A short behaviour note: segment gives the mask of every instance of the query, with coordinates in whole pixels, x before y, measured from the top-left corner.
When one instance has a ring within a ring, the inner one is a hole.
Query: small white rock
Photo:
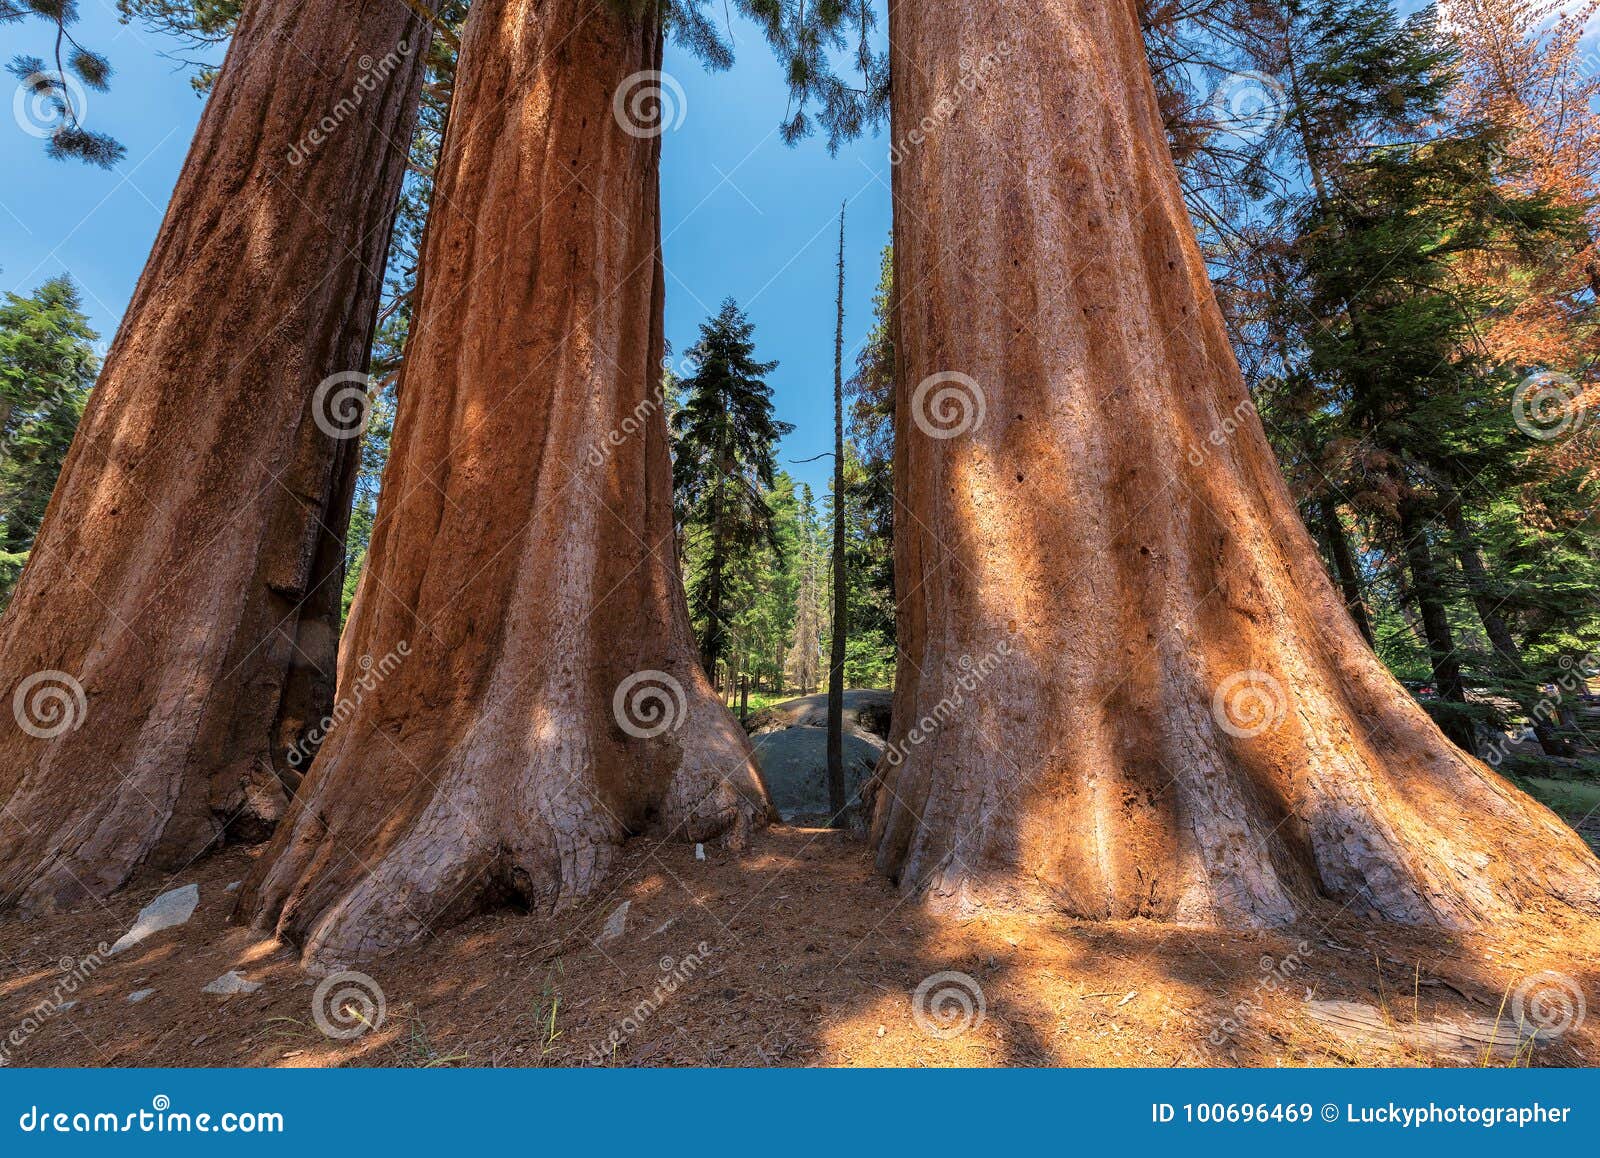
[[[262,987],[262,983],[247,980],[235,971],[230,970],[203,988],[202,992],[210,994],[228,995],[253,993]]]
[[[240,889],[242,885],[242,881],[236,881],[227,885],[224,891],[231,893]]]
[[[704,847],[702,843],[697,843],[695,847],[695,856],[697,861],[705,861],[705,856]]]
[[[128,1004],[135,1004],[143,1002],[156,992],[154,988],[148,988],[135,991],[129,994],[126,1000]]]
[[[140,911],[132,928],[112,946],[110,952],[115,954],[136,944],[155,933],[168,928],[185,924],[191,917],[198,903],[199,892],[197,884],[191,884],[161,894]]]
[[[629,909],[632,901],[624,901],[607,919],[597,940],[596,944],[617,939],[624,933]]]

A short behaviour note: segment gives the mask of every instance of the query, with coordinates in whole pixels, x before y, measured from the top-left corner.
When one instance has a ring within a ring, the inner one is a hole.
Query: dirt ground
[[[1142,922],[1093,923],[1041,915],[936,916],[906,901],[872,869],[865,845],[842,833],[781,826],[758,836],[745,854],[634,841],[606,891],[563,915],[490,912],[327,984],[302,972],[293,949],[230,923],[233,892],[258,850],[230,849],[174,877],[144,880],[111,899],[44,922],[0,922],[0,1047],[10,1065],[242,1066],[611,1065],[1033,1066],[1580,1065],[1600,1063],[1599,1007],[1588,1017],[1583,996],[1600,994],[1600,941],[1551,912],[1487,938],[1372,927],[1331,909],[1300,930],[1239,934]],[[201,900],[191,920],[103,960],[96,948],[127,931],[139,909],[164,890],[197,881]],[[249,995],[217,996],[200,990],[230,969],[262,987]],[[1355,1030],[1312,1015],[1327,1008],[1355,1014]],[[1548,1027],[1536,1037],[1517,1032],[1513,1010]],[[1455,1026],[1479,1026],[1454,1044]]]

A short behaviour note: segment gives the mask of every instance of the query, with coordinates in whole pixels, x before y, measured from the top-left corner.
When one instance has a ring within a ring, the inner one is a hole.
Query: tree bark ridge
[[[1398,922],[1460,926],[1490,922],[1553,896],[1592,912],[1600,905],[1600,865],[1565,824],[1451,746],[1362,641],[1298,517],[1243,387],[1166,148],[1132,0],[993,0],[978,4],[893,0],[889,9],[895,140],[905,154],[895,171],[898,394],[896,562],[902,651],[890,748],[877,776],[873,838],[882,871],[939,905],[1046,907],[1094,918],[1148,917],[1246,926],[1294,922],[1322,897]]]
[[[418,17],[388,0],[281,4],[247,3],[152,251],[107,358],[0,635],[0,684],[7,693],[34,672],[62,672],[83,687],[88,712],[78,728],[45,740],[7,726],[0,733],[0,900],[33,912],[108,893],[142,864],[176,868],[220,838],[260,839],[281,815],[294,779],[284,760],[300,717],[319,719],[331,698],[344,527],[342,463],[356,452],[318,405],[317,388],[330,375],[364,370],[381,290],[381,275],[422,82],[427,36]]]

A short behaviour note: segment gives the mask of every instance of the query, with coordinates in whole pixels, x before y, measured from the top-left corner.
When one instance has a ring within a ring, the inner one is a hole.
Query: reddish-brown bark
[[[723,835],[735,843],[770,810],[745,737],[699,669],[674,555],[667,431],[659,393],[662,347],[657,140],[623,131],[612,100],[627,79],[659,66],[660,24],[579,0],[478,0],[468,20],[400,395],[401,405],[366,569],[344,648],[344,657],[406,655],[397,668],[359,693],[343,680],[340,698],[360,701],[325,743],[239,910],[301,945],[308,966],[325,968],[411,942],[441,923],[503,900],[548,907],[585,892],[602,876],[618,843],[650,825],[695,841]],[[638,672],[677,690],[658,735],[626,731],[615,698]]]
[[[1132,0],[893,0],[890,11],[896,143],[904,156],[895,173],[899,336],[896,575],[902,590],[894,757],[883,765],[873,829],[879,865],[909,891],[928,891],[937,902],[1050,906],[1088,917],[1150,917],[1244,925],[1292,922],[1321,896],[1399,922],[1465,927],[1556,898],[1590,911],[1600,905],[1600,866],[1570,829],[1446,740],[1362,642],[1302,527],[1243,387],[1168,156]],[[932,374],[968,374],[943,385],[983,396],[982,422],[952,438],[922,387]]]
[[[261,838],[282,812],[294,777],[282,759],[302,720],[320,717],[331,694],[347,495],[356,442],[327,435],[313,414],[317,387],[327,376],[364,368],[381,287],[380,276],[421,85],[427,34],[417,13],[393,0],[261,2],[247,4],[144,272],[106,361],[23,577],[0,629],[0,690],[6,699],[35,672],[62,672],[83,687],[86,711],[78,726],[46,739],[5,721],[0,737],[0,900],[36,910],[111,891],[141,864],[180,865],[222,836]]]

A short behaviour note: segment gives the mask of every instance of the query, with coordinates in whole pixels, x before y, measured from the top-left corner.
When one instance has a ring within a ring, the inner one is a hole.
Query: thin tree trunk
[[[722,617],[724,588],[723,579],[726,562],[726,550],[723,533],[725,481],[728,477],[727,463],[719,463],[712,507],[712,546],[706,565],[706,573],[703,581],[706,586],[707,629],[702,649],[702,663],[714,687],[720,692],[723,686],[720,675],[720,663],[725,645],[725,634]]]
[[[845,209],[841,206],[837,280],[834,401],[834,509],[832,551],[833,590],[833,617],[829,672],[826,754],[830,813],[834,824],[839,824],[847,803],[843,750],[843,714],[844,675],[848,622],[848,589],[845,553],[846,504],[844,459],[843,370]]]
[[[1153,917],[1246,926],[1295,921],[1328,896],[1356,911],[1407,923],[1461,926],[1499,920],[1551,897],[1600,911],[1600,863],[1556,817],[1451,745],[1363,642],[1327,575],[1253,416],[1197,468],[1184,451],[1232,425],[1247,399],[1168,153],[1132,0],[891,0],[889,33],[895,133],[905,152],[894,173],[899,334],[896,561],[902,653],[890,750],[881,766],[872,833],[879,866],[905,889],[942,905],[1035,907],[1090,917]],[[984,78],[934,130],[910,132],[976,69]]]
[[[1410,576],[1411,595],[1418,608],[1437,693],[1443,702],[1461,705],[1466,703],[1465,685],[1443,594],[1442,583],[1427,534],[1427,517],[1417,500],[1408,498],[1400,501],[1398,524]],[[1472,722],[1458,716],[1444,728],[1446,734],[1466,752],[1476,754],[1476,737]]]
[[[343,464],[356,454],[348,386],[318,390],[330,376],[365,370],[381,288],[381,273],[416,112],[429,34],[417,13],[390,0],[257,2],[246,5],[146,266],[104,365],[0,636],[0,685],[6,697],[34,672],[82,687],[87,709],[77,728],[43,740],[12,727],[0,731],[0,899],[36,910],[109,893],[141,865],[180,866],[220,838],[260,839],[281,815],[291,780],[284,757],[300,719],[319,718],[328,707],[345,518]]]
[[[1448,497],[1444,512],[1447,525],[1451,532],[1455,554],[1466,578],[1470,596],[1486,635],[1501,665],[1512,678],[1526,679],[1526,670],[1520,648],[1492,596],[1488,570],[1460,507],[1458,497],[1452,492]],[[1530,725],[1543,751],[1552,757],[1570,757],[1573,753],[1571,747],[1560,740],[1546,721],[1537,715],[1536,704],[1524,703],[1523,707],[1529,712]]]
[[[634,19],[580,0],[477,0],[468,19],[405,367],[397,423],[361,591],[348,628],[349,650],[376,657],[405,656],[363,690],[353,714],[333,730],[240,904],[243,914],[301,945],[308,966],[323,969],[417,940],[434,928],[508,899],[547,909],[590,891],[627,835],[651,828],[687,840],[740,842],[770,811],[748,741],[699,666],[682,586],[674,566],[671,473],[659,388],[664,287],[659,251],[658,142],[623,131],[611,103],[626,78],[660,66],[659,14]]]
[[[1343,594],[1345,605],[1362,636],[1369,646],[1375,646],[1375,637],[1367,607],[1361,577],[1350,545],[1348,536],[1334,503],[1323,497],[1317,505],[1323,536],[1335,565],[1340,588]]]

